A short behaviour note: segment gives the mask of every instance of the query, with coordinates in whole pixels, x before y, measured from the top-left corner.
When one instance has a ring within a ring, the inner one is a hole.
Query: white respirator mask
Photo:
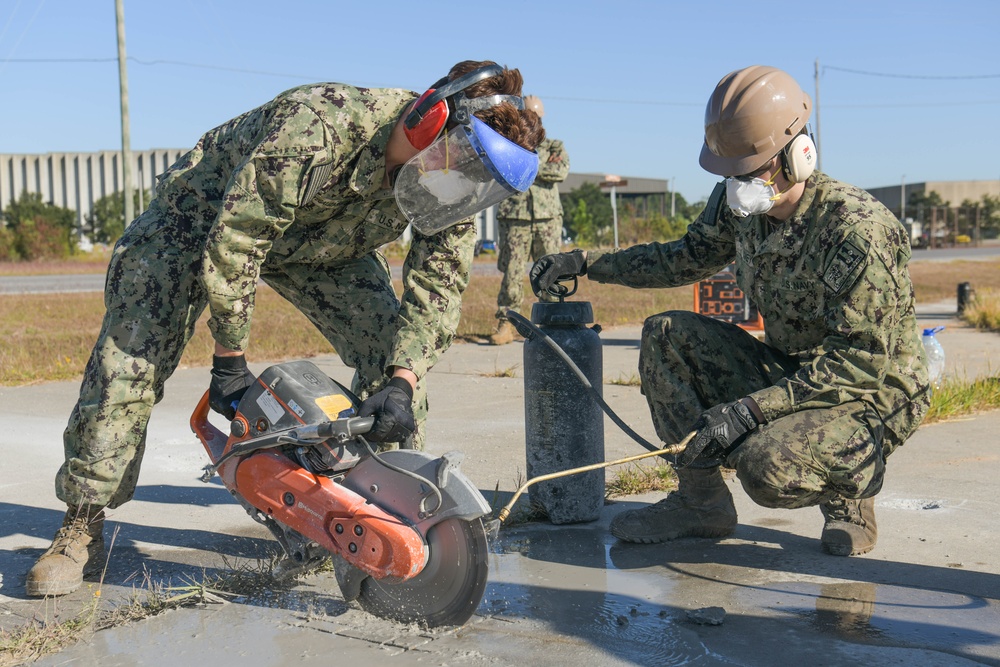
[[[726,185],[727,203],[734,214],[738,217],[743,218],[755,215],[761,215],[769,212],[782,195],[794,186],[793,182],[785,191],[778,191],[775,185],[775,178],[778,172],[767,181],[759,177],[742,176],[726,177]]]

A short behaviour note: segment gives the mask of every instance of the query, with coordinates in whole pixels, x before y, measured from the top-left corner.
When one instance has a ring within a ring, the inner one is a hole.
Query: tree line
[[[77,254],[81,236],[94,243],[113,244],[125,230],[123,193],[116,193],[97,199],[83,229],[77,230],[75,211],[42,200],[42,194],[25,192],[0,213],[0,261],[29,261],[41,259],[62,259]],[[680,193],[673,193],[673,215],[669,214],[671,193],[618,198],[618,242],[623,247],[653,241],[668,241],[680,238],[705,207],[705,199],[690,204]],[[564,236],[566,241],[580,247],[610,247],[614,241],[614,216],[609,195],[596,184],[586,183],[561,196],[564,212]],[[984,195],[980,201],[965,200],[959,207],[952,206],[935,191],[912,194],[907,199],[906,214],[914,213],[921,222],[929,222],[939,208],[954,211],[953,218],[961,229],[978,229],[984,239],[1000,237],[1000,196]],[[150,202],[149,191],[134,193],[135,211],[141,210],[140,202]]]

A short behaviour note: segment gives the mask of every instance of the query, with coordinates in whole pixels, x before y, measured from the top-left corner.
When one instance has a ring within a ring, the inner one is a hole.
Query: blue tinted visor
[[[469,135],[470,142],[496,180],[513,191],[522,192],[526,191],[534,181],[538,170],[538,158],[537,153],[525,149],[494,130],[490,126],[473,116],[470,123],[471,131]]]
[[[394,186],[396,202],[415,230],[425,235],[437,233],[496,204],[517,192],[527,191],[538,172],[538,156],[507,139],[474,116],[469,125],[460,125],[444,133],[400,168]]]

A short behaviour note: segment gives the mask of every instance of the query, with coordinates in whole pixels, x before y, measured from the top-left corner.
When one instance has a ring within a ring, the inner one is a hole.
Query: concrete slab
[[[490,549],[491,578],[484,601],[468,626],[430,631],[376,619],[343,601],[331,574],[308,575],[292,588],[259,590],[225,604],[180,609],[98,634],[37,664],[120,665],[239,661],[245,665],[328,664],[332,656],[359,664],[506,665],[510,664],[701,665],[841,664],[857,661],[891,665],[1000,664],[1000,568],[997,530],[1000,411],[922,428],[890,461],[885,487],[877,502],[881,542],[872,554],[847,560],[822,554],[818,542],[822,521],[818,508],[783,512],[756,507],[731,479],[741,521],[735,535],[723,540],[682,540],[666,545],[626,545],[609,538],[606,526],[618,511],[660,499],[654,493],[609,503],[597,522],[566,527],[537,523],[505,528]],[[33,619],[71,618],[101,594],[102,605],[128,600],[136,586],[181,584],[266,561],[278,551],[269,534],[249,519],[219,484],[197,481],[207,458],[186,423],[208,380],[208,369],[182,369],[171,380],[150,424],[148,448],[135,500],[110,513],[106,536],[114,541],[103,586],[94,581],[65,599],[39,601],[25,598],[22,577],[52,537],[63,510],[52,491],[52,477],[62,459],[61,432],[78,390],[75,382],[0,389],[0,453],[0,627],[10,629]],[[453,346],[428,378],[431,402],[428,448],[433,453],[463,450],[463,469],[490,498],[512,492],[525,479],[521,343],[499,348],[468,344]],[[626,422],[647,439],[655,438],[643,398],[634,384],[639,327],[604,330],[605,399]],[[963,329],[953,317],[954,303],[921,308],[921,323],[943,323],[949,373],[995,377],[1000,357],[1000,336]],[[607,459],[640,453],[641,449],[608,420],[605,427]],[[334,355],[314,360],[334,378],[347,382],[351,374]]]

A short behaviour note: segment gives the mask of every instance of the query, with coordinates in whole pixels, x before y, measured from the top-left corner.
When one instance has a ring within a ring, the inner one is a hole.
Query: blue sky
[[[402,2],[394,0],[347,1],[173,0],[169,3],[125,0],[132,149],[185,148],[194,144],[201,133],[295,85],[323,80],[423,90],[461,59],[491,59],[523,71],[526,92],[543,98],[549,135],[565,141],[574,171],[669,179],[690,202],[708,195],[716,179],[698,166],[705,103],[718,80],[728,72],[754,63],[787,70],[815,98],[817,59],[820,67],[819,142],[823,171],[864,188],[928,180],[1000,180],[1000,53],[1000,1],[832,0],[811,3],[650,1]],[[114,0],[1,0],[0,5],[0,154],[118,149],[121,144]]]

